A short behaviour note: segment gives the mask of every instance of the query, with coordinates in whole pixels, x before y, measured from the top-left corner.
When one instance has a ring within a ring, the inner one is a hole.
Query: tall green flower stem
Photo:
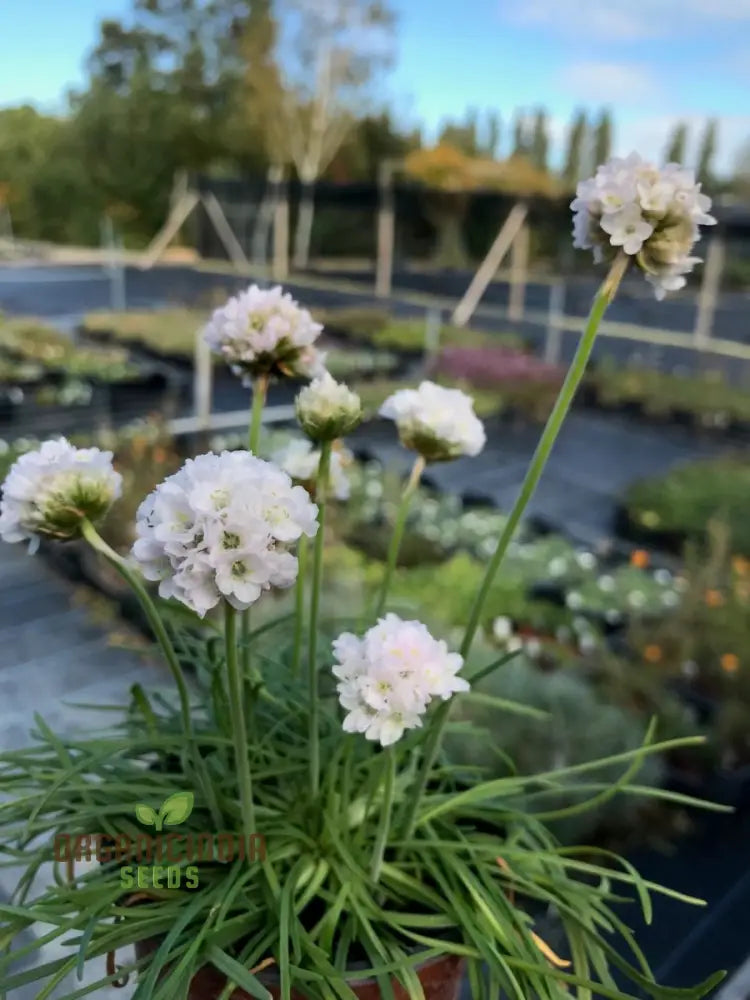
[[[233,739],[235,752],[235,763],[239,785],[243,832],[246,838],[256,832],[253,799],[252,778],[249,757],[249,746],[244,707],[244,685],[237,654],[237,629],[236,610],[226,602],[225,607],[225,636],[227,688]]]
[[[460,652],[464,657],[468,656],[480,622],[483,608],[494,580],[525,510],[535,491],[585,371],[591,355],[601,320],[614,298],[628,265],[628,257],[621,252],[615,259],[593,302],[585,328],[569,370],[531,461],[517,499],[501,534],[473,606]]]
[[[317,655],[318,622],[322,584],[325,523],[327,496],[329,482],[332,441],[322,441],[317,476],[318,531],[315,538],[310,609],[308,653],[308,677],[310,709],[309,714],[310,775],[311,792],[314,798],[318,793],[320,776],[319,714]]]
[[[138,599],[164,656],[178,691],[182,727],[197,775],[214,820],[219,822],[221,817],[212,783],[197,745],[193,728],[188,686],[173,644],[155,605],[138,573],[102,538],[88,519],[84,518],[81,523],[81,535],[93,549],[110,563],[128,584]]]
[[[248,448],[253,454],[257,454],[262,426],[262,415],[267,396],[269,381],[269,375],[259,375],[253,381],[250,422],[248,432]],[[243,676],[246,682],[250,671],[250,610],[242,612],[241,621],[241,657]]]
[[[373,882],[378,882],[381,872],[384,859],[385,849],[390,832],[393,807],[395,784],[395,761],[392,747],[386,747],[383,753],[383,797],[375,846],[371,864],[371,875]]]
[[[516,501],[498,541],[473,606],[461,648],[463,658],[468,657],[481,620],[482,611],[494,580],[528,503],[533,495],[583,376],[591,355],[601,320],[615,296],[628,265],[628,257],[621,252],[615,259],[592,304],[585,328],[569,370],[531,461]],[[417,788],[410,802],[405,829],[405,840],[412,836],[421,802],[431,773],[440,750],[451,705],[449,701],[439,706],[432,721]]]
[[[302,642],[304,631],[306,585],[308,554],[308,536],[302,535],[299,540],[297,549],[298,567],[298,573],[295,588],[295,620],[292,663],[294,676],[298,678],[300,671],[302,647]]]
[[[382,613],[386,602],[388,593],[402,543],[405,527],[412,499],[421,479],[426,463],[423,456],[419,455],[415,461],[400,500],[395,523],[388,550],[385,570],[375,609],[374,618],[378,619]]]
[[[106,558],[124,579],[135,593],[146,615],[147,619],[162,650],[178,691],[183,729],[189,739],[193,739],[193,731],[189,695],[186,680],[173,645],[162,620],[149,594],[140,577],[118,553],[109,546],[89,520],[84,518],[81,527],[82,536],[94,550]]]
[[[248,433],[248,449],[257,455],[262,425],[262,414],[267,396],[269,380],[268,375],[260,375],[253,380],[251,408],[251,414]]]

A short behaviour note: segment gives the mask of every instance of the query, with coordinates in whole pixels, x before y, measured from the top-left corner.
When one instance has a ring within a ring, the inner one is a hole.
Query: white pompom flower
[[[380,742],[384,747],[397,742],[407,730],[420,727],[425,713],[433,699],[448,700],[455,693],[469,690],[470,684],[458,675],[464,660],[459,654],[450,652],[445,642],[437,640],[431,635],[425,625],[417,621],[405,621],[394,614],[387,614],[361,638],[346,632],[334,640],[333,647],[337,662],[332,669],[339,682],[337,686],[340,704],[347,712],[343,725],[345,731],[363,733],[367,739]]]
[[[715,224],[716,220],[710,215],[711,199],[702,193],[692,171],[673,163],[659,168],[633,153],[626,159],[614,158],[598,168],[594,177],[578,184],[576,199],[570,204],[574,214],[573,227],[574,247],[593,250],[596,263],[612,261],[619,251],[634,258],[655,290],[656,297],[661,300],[667,293],[685,287],[686,277],[700,260],[691,253],[700,236],[700,226]]]
[[[445,461],[462,456],[477,456],[486,443],[486,436],[482,422],[475,416],[473,399],[458,389],[446,388],[429,381],[423,381],[417,389],[406,389],[397,391],[384,402],[379,411],[380,415],[395,420],[402,444],[422,455],[427,462]]]
[[[142,502],[136,517],[137,538],[131,551],[146,579],[160,581],[159,592],[163,598],[174,597],[202,616],[224,598],[237,610],[247,609],[272,587],[287,588],[294,583],[299,568],[290,546],[304,534],[312,538],[318,529],[317,508],[303,487],[294,485],[286,472],[244,450],[218,454],[208,453],[189,460],[177,473],[167,478]]]
[[[226,304],[215,310],[204,330],[203,337],[213,351],[223,357],[235,373],[250,380],[259,376],[299,376],[311,378],[323,372],[323,357],[313,345],[322,331],[322,325],[314,321],[309,311],[303,308],[279,286],[264,290],[252,284],[248,289],[229,299]]]
[[[78,449],[62,437],[44,442],[39,448],[21,455],[12,466],[3,484],[3,495],[0,504],[0,538],[7,542],[31,541],[31,550],[37,549],[40,538],[67,540],[80,536],[83,519],[95,521],[101,518],[121,493],[122,479],[112,466],[112,452],[94,448]]]
[[[296,400],[296,414],[301,427],[312,440],[317,442],[332,441],[353,431],[362,420],[362,406],[359,396],[345,385],[334,380],[330,373],[326,372],[300,391]]]
[[[271,456],[271,460],[286,472],[293,479],[314,495],[321,453],[319,449],[315,449],[311,441],[301,438],[295,438]],[[353,463],[354,456],[347,448],[334,446],[330,460],[330,473],[328,487],[329,492],[336,500],[343,501],[349,499],[351,490],[346,468]]]

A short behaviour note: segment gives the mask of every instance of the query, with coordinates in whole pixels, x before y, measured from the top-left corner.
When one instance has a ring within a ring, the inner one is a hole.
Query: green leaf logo
[[[139,821],[145,825],[153,826],[157,824],[158,818],[157,814],[150,805],[140,803],[136,805],[135,810],[136,816]]]
[[[187,791],[181,791],[169,796],[162,804],[158,813],[149,805],[141,803],[136,804],[135,813],[138,820],[145,825],[154,826],[157,832],[162,830],[164,825],[171,826],[185,822],[191,814],[194,806],[194,793]]]
[[[178,792],[166,799],[162,805],[159,814],[161,824],[174,825],[185,822],[189,817],[192,812],[194,804],[194,794],[191,792]]]

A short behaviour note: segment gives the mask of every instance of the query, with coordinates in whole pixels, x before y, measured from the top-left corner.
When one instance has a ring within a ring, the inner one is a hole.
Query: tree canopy
[[[302,182],[304,195],[297,214],[296,259],[303,264],[309,248],[315,182],[323,177],[340,182],[376,179],[382,160],[409,161],[413,176],[440,186],[486,187],[526,194],[566,191],[612,152],[613,122],[609,110],[579,109],[570,124],[560,165],[551,143],[549,118],[545,109],[469,108],[462,118],[445,118],[439,126],[436,146],[424,148],[420,126],[402,125],[383,99],[382,79],[391,62],[396,21],[387,0],[132,0],[131,10],[120,19],[103,19],[87,63],[87,84],[69,96],[65,112],[55,117],[25,106],[0,111],[0,193],[19,236],[80,243],[97,243],[103,213],[114,218],[127,243],[140,246],[152,237],[166,218],[175,177],[183,171],[262,178],[270,167],[283,167]],[[708,189],[715,188],[716,122],[709,122],[700,140],[696,166]],[[665,145],[666,158],[685,162],[687,127],[679,124]]]

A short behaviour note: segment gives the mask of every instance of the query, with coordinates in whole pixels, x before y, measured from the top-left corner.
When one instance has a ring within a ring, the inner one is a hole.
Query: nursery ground
[[[585,545],[595,545],[611,536],[618,498],[635,479],[663,473],[678,463],[715,454],[722,448],[710,440],[701,441],[682,428],[652,428],[613,414],[572,413],[566,421],[538,488],[527,509],[527,515]],[[436,465],[428,469],[425,479],[443,491],[460,495],[467,499],[493,504],[507,511],[515,500],[541,429],[525,423],[512,428],[499,420],[487,422],[488,444],[479,457]],[[400,446],[389,423],[364,425],[349,440],[350,445],[392,467],[407,468],[411,460],[408,452]]]
[[[93,266],[12,266],[0,267],[0,310],[12,314],[38,315],[74,326],[87,312],[111,307],[111,280],[106,269]],[[351,280],[352,275],[295,277],[283,284],[306,305],[316,308],[375,305],[403,316],[423,316],[428,306],[439,306],[446,317],[468,286],[470,274],[422,275],[399,272],[391,300],[374,299],[371,282]],[[216,293],[232,292],[246,285],[252,276],[217,267],[201,268],[171,265],[145,271],[132,267],[125,269],[123,280],[124,298],[128,308],[141,309],[208,302]],[[634,276],[625,285],[607,318],[632,325],[652,325],[660,329],[690,333],[694,327],[695,297],[685,294],[658,304],[649,299],[640,279]],[[668,371],[677,367],[698,370],[709,360],[712,368],[721,369],[730,381],[745,380],[750,363],[676,347],[648,347],[633,340],[600,337],[594,356],[608,356],[623,360],[636,356]],[[489,330],[513,328],[539,345],[547,333],[548,285],[528,285],[526,320],[512,323],[506,318],[507,283],[495,282],[488,289],[474,317],[477,324]],[[750,343],[750,293],[723,294],[715,319],[714,336]],[[585,315],[595,285],[588,279],[578,279],[569,286],[565,311],[571,328],[562,332],[561,358],[570,359],[577,343],[581,316]]]

